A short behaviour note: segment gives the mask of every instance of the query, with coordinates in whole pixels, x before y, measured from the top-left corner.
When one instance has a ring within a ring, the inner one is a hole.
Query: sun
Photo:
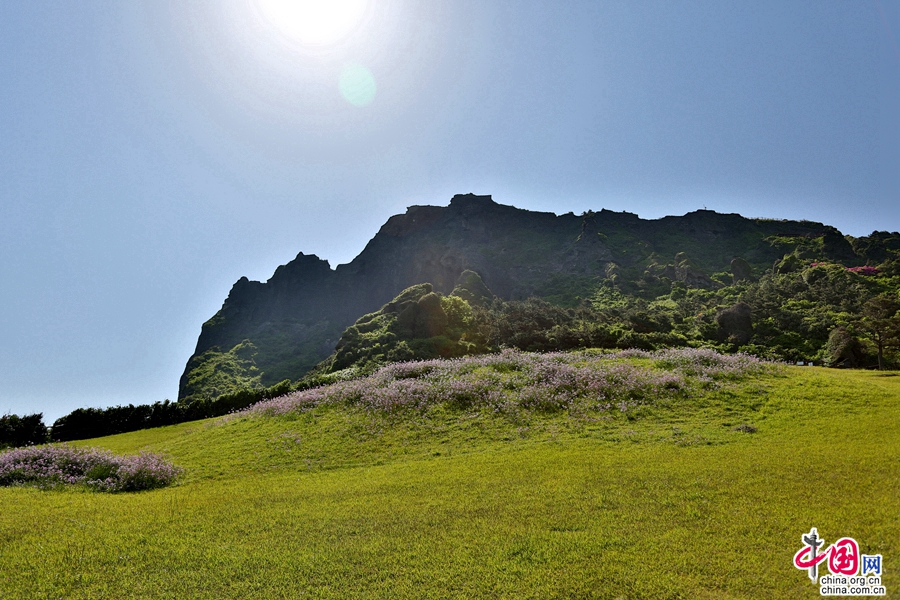
[[[348,35],[359,25],[366,13],[369,0],[256,0],[262,16],[285,35],[305,45],[318,46],[331,44],[340,41]]]

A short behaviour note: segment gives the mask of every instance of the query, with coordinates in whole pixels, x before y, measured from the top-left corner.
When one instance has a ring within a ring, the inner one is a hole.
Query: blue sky
[[[48,423],[77,407],[149,402],[176,397],[178,380],[204,321],[214,314],[239,276],[263,280],[299,252],[318,254],[335,265],[351,261],[387,218],[413,204],[445,205],[454,193],[492,194],[499,203],[560,213],[609,208],[655,218],[703,208],[754,216],[822,221],[855,236],[900,228],[900,5],[890,0],[735,2],[557,2],[356,0],[361,11],[332,40],[309,42],[290,27],[280,0],[62,2],[0,2],[0,412],[43,412]]]

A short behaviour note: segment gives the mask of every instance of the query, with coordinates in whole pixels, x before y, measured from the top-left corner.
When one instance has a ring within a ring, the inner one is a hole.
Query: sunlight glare
[[[352,64],[345,67],[342,71],[339,82],[339,88],[342,95],[346,100],[355,106],[360,107],[369,105],[374,99],[376,91],[376,87],[375,80],[371,72],[366,67],[356,64]]]
[[[275,27],[285,35],[306,45],[324,45],[337,42],[348,35],[360,24],[366,12],[368,0],[257,0],[262,15]]]

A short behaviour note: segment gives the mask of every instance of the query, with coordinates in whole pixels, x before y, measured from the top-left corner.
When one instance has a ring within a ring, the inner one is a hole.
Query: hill
[[[411,331],[401,341],[413,350],[373,352],[384,361],[493,350],[507,344],[526,349],[553,349],[553,328],[565,338],[582,339],[581,345],[649,348],[684,345],[738,349],[787,360],[847,362],[856,366],[874,365],[876,350],[866,342],[875,338],[857,325],[865,302],[883,293],[895,304],[900,283],[900,234],[876,233],[864,238],[848,238],[833,227],[814,222],[755,219],[703,210],[656,220],[605,210],[578,215],[531,212],[495,203],[490,196],[456,195],[447,207],[415,206],[389,219],[356,259],[335,269],[314,255],[299,254],[264,283],[239,279],[220,310],[205,324],[180,382],[179,401],[189,403],[290,380],[298,381],[327,358],[326,371],[353,365],[332,355],[348,342],[348,327],[376,328],[392,336],[383,319],[357,322],[394,302],[407,288],[428,283],[433,294],[446,298],[473,273],[500,304],[480,306],[489,314],[474,311],[481,334],[457,326],[455,336]],[[534,298],[565,310],[517,304]],[[843,337],[826,353],[826,344],[837,327]],[[370,348],[361,351],[368,361],[374,355]]]
[[[720,372],[719,366],[742,357],[724,357],[709,371],[684,370],[693,363],[671,359],[691,354],[649,355],[631,351],[614,356],[593,351],[551,356],[508,351],[505,355],[385,367],[370,379],[336,384],[316,399],[313,389],[239,415],[141,431],[82,443],[121,452],[162,451],[186,471],[177,486],[140,493],[105,494],[0,487],[0,598],[190,597],[195,598],[459,598],[818,598],[818,588],[790,562],[803,534],[814,526],[829,543],[844,535],[857,539],[862,553],[884,555],[887,594],[894,594],[900,581],[889,565],[900,549],[897,455],[900,451],[900,379],[883,373],[793,366],[773,370]],[[584,391],[604,378],[583,378],[586,372],[617,373],[635,382],[624,407],[599,405],[573,395],[567,405],[526,402],[543,384]],[[484,393],[505,389],[525,402],[513,406],[453,385],[489,381]],[[429,391],[434,402],[387,403],[394,385]],[[653,386],[650,378],[667,374],[685,384]]]

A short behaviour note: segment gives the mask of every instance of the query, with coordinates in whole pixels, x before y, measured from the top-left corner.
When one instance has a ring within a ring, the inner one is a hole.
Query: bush
[[[863,365],[866,357],[862,345],[857,338],[850,333],[845,327],[837,327],[831,331],[826,347],[826,362],[829,366],[836,367],[858,368]]]
[[[714,381],[735,380],[770,368],[767,363],[746,355],[723,355],[707,349],[672,349],[651,353],[640,350],[628,350],[616,353],[590,351],[538,354],[506,349],[502,353],[455,359],[397,363],[383,367],[370,376],[297,392],[257,404],[247,410],[251,413],[277,415],[329,404],[349,404],[372,410],[392,410],[406,407],[421,410],[442,404],[455,409],[484,408],[499,413],[521,409],[545,411],[566,410],[579,406],[587,410],[610,410],[617,406],[623,412],[632,407],[685,392],[693,385],[706,385]],[[652,359],[655,367],[628,362],[632,358]]]
[[[155,454],[145,453],[135,456],[117,456],[108,451],[93,448],[87,449],[63,445],[50,445],[17,449],[0,454],[0,486],[23,485],[46,489],[67,486],[82,486],[95,491],[114,492],[138,491],[162,487],[172,484],[182,470]]]
[[[50,430],[50,438],[54,441],[71,441],[99,437],[225,415],[245,408],[263,400],[274,398],[285,394],[294,389],[288,379],[269,387],[249,389],[221,395],[214,400],[203,399],[188,403],[184,402],[173,403],[168,400],[150,405],[138,405],[116,406],[103,409],[94,408],[78,409],[56,420]]]
[[[10,446],[14,447],[41,444],[48,441],[48,430],[42,419],[42,412],[30,415],[20,416],[13,414],[8,414],[0,417],[0,448]]]
[[[743,345],[748,343],[752,337],[752,330],[751,307],[747,304],[743,302],[739,302],[728,308],[720,311],[716,314],[715,320],[718,326],[717,339],[721,342],[727,341],[738,346]]]

